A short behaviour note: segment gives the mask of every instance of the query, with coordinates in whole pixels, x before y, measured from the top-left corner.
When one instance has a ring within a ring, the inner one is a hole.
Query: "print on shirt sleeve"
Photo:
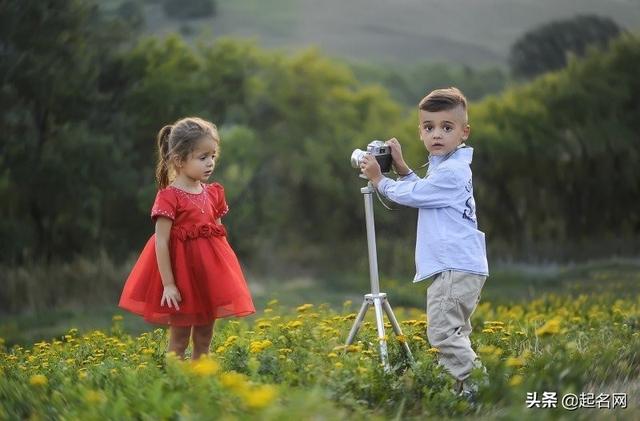
[[[463,218],[471,221],[475,223],[476,222],[475,207],[475,202],[473,198],[473,190],[472,179],[469,180],[465,187],[466,191],[470,193],[470,195],[466,201],[465,204],[466,207],[463,213]]]

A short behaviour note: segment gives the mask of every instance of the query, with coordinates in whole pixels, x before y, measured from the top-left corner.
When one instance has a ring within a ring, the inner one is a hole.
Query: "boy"
[[[453,88],[433,90],[419,104],[419,126],[420,138],[429,153],[429,165],[426,177],[421,179],[405,164],[399,143],[394,137],[385,143],[390,146],[394,167],[399,177],[397,181],[384,177],[374,156],[366,155],[361,165],[362,171],[382,195],[397,203],[419,209],[415,255],[417,271],[413,283],[433,277],[433,282],[427,290],[428,339],[431,345],[439,349],[439,361],[456,380],[456,393],[469,395],[476,389],[466,381],[474,367],[479,365],[469,339],[471,331],[470,317],[479,301],[480,293],[488,274],[484,232],[477,230],[477,223],[470,165],[474,149],[465,145],[470,132],[467,114],[467,101],[461,91]]]

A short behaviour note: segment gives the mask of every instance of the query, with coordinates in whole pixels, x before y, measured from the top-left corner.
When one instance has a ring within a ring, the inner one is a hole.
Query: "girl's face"
[[[431,112],[423,110],[419,110],[420,132],[420,137],[430,155],[445,155],[453,150],[469,137],[470,127],[467,123],[466,114],[462,107],[460,106],[453,109],[435,112]]]
[[[217,143],[211,138],[207,137],[199,140],[194,150],[188,156],[185,160],[181,161],[177,169],[179,174],[185,176],[194,181],[207,181],[215,167],[215,161],[217,153]]]

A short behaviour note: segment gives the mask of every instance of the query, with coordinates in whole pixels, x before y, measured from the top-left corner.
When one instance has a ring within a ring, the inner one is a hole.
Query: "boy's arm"
[[[452,170],[448,169],[444,169],[434,173],[425,179],[421,179],[414,174],[410,174],[400,180],[396,181],[383,177],[377,184],[378,191],[391,200],[402,205],[418,208],[436,208],[449,206],[455,199],[460,187]]]

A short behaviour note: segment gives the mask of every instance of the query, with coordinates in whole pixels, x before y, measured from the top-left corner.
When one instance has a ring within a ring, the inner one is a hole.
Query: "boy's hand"
[[[385,142],[390,148],[393,162],[393,166],[396,172],[400,175],[405,175],[411,171],[408,166],[405,162],[402,153],[401,146],[399,142],[396,138],[392,138]]]
[[[181,296],[177,288],[174,283],[174,285],[169,285],[164,287],[163,294],[161,300],[161,305],[162,307],[166,301],[166,305],[170,308],[174,307],[177,311],[180,309],[178,304],[181,300]]]
[[[377,189],[377,184],[383,179],[380,166],[374,156],[367,154],[363,157],[363,161],[360,166],[362,172],[374,185]]]

